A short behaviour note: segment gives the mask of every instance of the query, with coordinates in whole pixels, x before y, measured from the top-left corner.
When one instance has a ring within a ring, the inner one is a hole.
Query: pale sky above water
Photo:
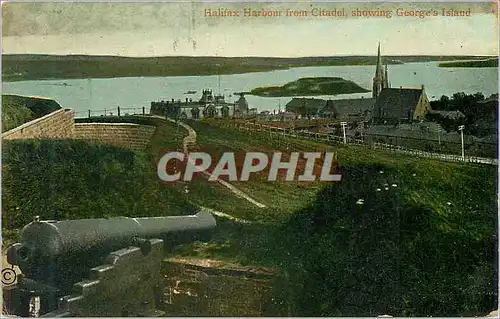
[[[448,3],[289,3],[283,2],[271,4],[206,2],[202,3],[178,3],[4,3],[2,14],[2,53],[75,54],[136,56],[194,55],[199,56],[304,56],[359,55],[374,55],[379,41],[384,55],[498,55],[498,16],[493,12],[496,5],[489,3],[468,3],[454,4]],[[347,17],[284,17],[286,9],[293,10],[302,10],[312,13],[311,9],[344,10]],[[367,10],[392,10],[392,18],[351,17],[354,9]],[[398,17],[395,12],[400,8],[406,10],[435,10],[440,14],[436,17]],[[282,12],[282,17],[242,17],[245,8],[256,10],[277,10]],[[205,9],[225,9],[240,11],[240,17],[204,17]],[[442,17],[442,8],[462,10],[471,9],[471,17]]]

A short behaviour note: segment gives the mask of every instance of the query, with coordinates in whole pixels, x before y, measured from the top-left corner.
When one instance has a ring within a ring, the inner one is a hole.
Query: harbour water
[[[151,101],[192,98],[194,101],[200,98],[202,89],[210,88],[215,93],[219,93],[219,80],[217,75],[207,76],[130,77],[124,78],[90,79],[46,80],[11,82],[3,82],[2,87],[3,94],[16,94],[32,96],[42,96],[56,99],[63,107],[74,109],[77,114],[83,114],[89,110],[115,109],[119,107],[145,107],[148,111]],[[481,92],[486,96],[498,92],[498,74],[496,68],[440,68],[437,62],[428,62],[424,63],[409,63],[389,66],[389,81],[392,87],[401,87],[418,88],[424,85],[429,100],[439,99],[442,95],[451,95],[456,92],[472,93]],[[265,72],[224,75],[220,75],[220,93],[225,95],[228,102],[235,102],[239,96],[232,95],[234,92],[249,91],[257,87],[276,86],[305,77],[340,77],[353,81],[362,87],[371,90],[375,66],[327,66],[325,67],[305,67]],[[271,98],[246,95],[250,108],[256,108],[260,111],[265,110],[276,111],[281,104],[282,110],[292,97]],[[335,99],[362,97],[371,97],[371,92],[359,94],[345,94],[333,96],[319,96],[316,98]],[[197,91],[193,94],[184,94],[189,91]]]

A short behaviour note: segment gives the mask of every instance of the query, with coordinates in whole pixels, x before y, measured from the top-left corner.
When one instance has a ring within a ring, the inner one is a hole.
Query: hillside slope
[[[61,107],[56,101],[49,99],[11,95],[2,95],[2,132],[7,131],[25,123],[48,114],[61,108]]]
[[[496,167],[448,163],[377,151],[355,146],[331,145],[261,133],[219,127],[217,123],[190,122],[197,133],[201,149],[216,154],[231,151],[330,151],[338,153],[343,181],[336,183],[314,182],[309,183],[287,182],[266,182],[263,173],[246,182],[233,183],[254,198],[268,205],[268,209],[248,212],[239,207],[227,212],[236,216],[266,223],[240,225],[230,222],[221,224],[218,236],[209,248],[191,245],[184,248],[185,254],[236,260],[244,264],[273,266],[282,269],[289,277],[294,316],[374,316],[385,314],[396,316],[473,316],[486,314],[496,308],[493,292],[496,286],[494,267],[496,234]]]
[[[194,207],[188,203],[177,187],[161,187],[160,182],[152,171],[147,156],[123,149],[77,141],[5,141],[3,148],[3,185],[2,200],[3,206],[2,227],[9,229],[20,228],[32,220],[33,216],[38,215],[43,219],[60,219],[93,218],[120,216],[161,216],[187,214],[194,211]]]
[[[230,261],[254,267],[263,266],[277,267],[288,278],[290,313],[294,316],[374,316],[385,314],[396,316],[477,316],[486,314],[495,309],[496,274],[494,270],[496,244],[496,167],[448,163],[371,150],[357,146],[329,145],[325,143],[220,127],[218,122],[189,122],[198,134],[198,149],[217,155],[223,152],[280,151],[337,152],[343,181],[337,183],[317,182],[268,182],[264,173],[257,174],[247,182],[233,183],[268,208],[258,208],[232,195],[216,183],[200,179],[190,183],[162,184],[156,175],[156,162],[165,152],[178,149],[185,132],[170,123],[160,119],[153,119],[158,128],[145,154],[99,145],[70,141],[15,141],[4,144],[3,156],[2,231],[14,231],[39,214],[43,218],[85,218],[111,216],[161,216],[191,213],[195,209],[193,203],[210,207],[252,222],[244,224],[220,218],[212,240],[208,244],[196,242],[175,248],[175,254]]]

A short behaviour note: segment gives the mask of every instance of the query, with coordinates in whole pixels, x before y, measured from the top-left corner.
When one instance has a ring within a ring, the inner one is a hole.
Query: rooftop
[[[423,88],[418,89],[412,88],[384,88],[381,92],[376,101],[375,106],[375,112],[374,116],[377,116],[379,114],[380,110],[384,110],[385,114],[389,115],[394,118],[407,118],[410,110],[413,112],[423,92]]]

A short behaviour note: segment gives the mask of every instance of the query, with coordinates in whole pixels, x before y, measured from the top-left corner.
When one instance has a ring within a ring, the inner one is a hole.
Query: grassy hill
[[[2,133],[30,121],[43,116],[61,108],[59,104],[53,100],[41,98],[28,97],[15,95],[2,95]]]
[[[224,212],[258,222],[250,225],[238,225],[231,222],[222,223],[212,246],[189,245],[179,252],[190,255],[234,259],[244,264],[275,266],[287,273],[292,287],[293,314],[303,316],[374,316],[382,314],[397,316],[465,316],[486,314],[495,308],[493,296],[496,202],[496,171],[495,167],[454,164],[374,151],[354,146],[336,146],[257,133],[241,132],[208,124],[191,122],[198,134],[200,148],[217,154],[224,151],[273,150],[336,151],[341,165],[342,181],[338,183],[265,182],[260,175],[247,182],[234,182],[235,185],[269,207],[265,209],[254,208],[250,213],[238,206]]]
[[[175,254],[225,260],[253,266],[265,265],[279,268],[288,278],[291,316],[374,316],[385,314],[396,316],[469,316],[485,315],[495,308],[493,292],[496,275],[493,270],[496,235],[496,167],[433,161],[353,146],[330,145],[320,142],[272,136],[263,132],[246,132],[220,127],[218,122],[189,122],[198,134],[198,148],[216,155],[229,151],[332,151],[338,154],[343,181],[337,183],[317,182],[266,182],[264,173],[257,174],[247,182],[234,182],[236,186],[267,206],[261,209],[235,196],[217,183],[199,179],[191,183],[161,184],[156,176],[156,161],[168,150],[178,149],[185,131],[162,119],[153,119],[157,128],[149,147],[144,153],[135,153],[121,149],[73,141],[18,141],[5,144],[3,161],[2,230],[15,230],[36,215],[46,218],[82,218],[123,215],[128,216],[142,216],[184,214],[194,209],[194,204],[200,204],[254,222],[247,225],[220,218],[213,238],[208,244],[196,242],[178,247]]]
[[[2,201],[3,205],[2,226],[7,229],[18,229],[32,220],[33,216],[38,215],[43,219],[65,219],[96,218],[118,216],[160,216],[186,214],[193,211],[193,206],[188,204],[185,198],[177,187],[161,187],[160,182],[152,171],[147,156],[122,149],[78,141],[44,141],[28,140],[5,142],[3,148],[3,184]]]
[[[193,213],[196,209],[185,192],[183,184],[163,184],[156,175],[156,163],[166,150],[176,149],[186,133],[160,119],[145,119],[129,117],[121,119],[117,122],[130,122],[140,124],[154,125],[158,127],[153,136],[150,144],[145,152],[135,152],[120,148],[74,140],[26,140],[4,141],[2,151],[2,230],[5,245],[14,241],[20,228],[28,223],[37,215],[44,219],[66,219],[97,218],[119,216],[157,216],[184,215]],[[231,194],[221,187],[208,189],[202,184],[195,184],[192,189],[198,189],[205,199],[205,203],[224,197],[230,202]],[[237,198],[232,198],[235,206],[244,204]],[[112,118],[99,118],[98,121],[113,122]]]

